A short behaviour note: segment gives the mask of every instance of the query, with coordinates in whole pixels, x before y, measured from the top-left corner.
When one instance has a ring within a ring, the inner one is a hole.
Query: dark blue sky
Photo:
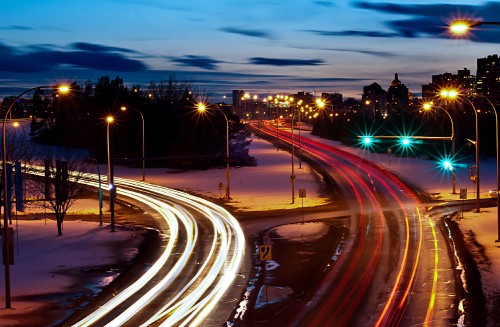
[[[133,0],[90,0],[84,1],[26,0],[3,2],[0,15],[0,96],[16,94],[28,87],[65,80],[75,80],[82,83],[89,79],[95,81],[100,75],[120,76],[129,84],[147,84],[151,81],[165,80],[174,73],[178,80],[187,80],[210,93],[213,100],[219,100],[222,94],[230,95],[232,89],[243,89],[263,96],[269,93],[306,91],[313,92],[340,92],[347,96],[359,98],[363,86],[376,82],[387,88],[397,72],[401,81],[415,93],[421,93],[421,84],[429,83],[432,74],[456,71],[465,67],[476,73],[476,59],[499,52],[500,28],[486,25],[468,39],[452,39],[447,32],[446,25],[452,18],[473,17],[489,21],[500,21],[500,1],[382,1],[262,0],[250,1],[228,0],[201,1]]]

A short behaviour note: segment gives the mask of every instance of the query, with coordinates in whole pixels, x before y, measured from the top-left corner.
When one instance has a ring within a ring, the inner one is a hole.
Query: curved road
[[[342,189],[350,210],[350,232],[341,257],[326,274],[315,290],[311,292],[306,304],[291,311],[299,313],[290,316],[289,325],[297,326],[448,326],[456,323],[457,317],[454,276],[450,259],[448,255],[446,242],[415,193],[389,172],[358,157],[307,137],[301,136],[301,153],[320,164],[324,170],[332,176]],[[278,132],[279,141],[289,147],[291,143],[291,132],[282,129]],[[276,128],[266,124],[259,130],[272,138],[277,138]],[[297,135],[295,135],[295,146],[297,146]]]
[[[236,219],[224,209],[206,200],[168,188],[116,177],[115,182],[119,196],[135,200],[156,211],[159,221],[161,237],[164,242],[163,251],[157,261],[136,280],[124,289],[119,291],[110,299],[96,310],[77,322],[72,326],[200,326],[210,314],[228,288],[238,272],[244,254],[245,240],[243,233]],[[98,188],[97,175],[87,174],[79,181]],[[43,167],[38,167],[38,175],[43,176]]]

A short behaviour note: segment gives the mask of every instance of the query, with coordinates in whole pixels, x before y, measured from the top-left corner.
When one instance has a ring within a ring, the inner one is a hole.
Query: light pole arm
[[[475,145],[476,167],[477,174],[476,183],[476,212],[479,213],[480,211],[480,178],[479,157],[479,141],[478,120],[478,115],[477,110],[473,103],[466,97],[464,97],[466,100],[472,107],[474,111],[475,115],[475,122],[476,134],[475,133],[476,140]]]
[[[7,118],[9,114],[13,108],[18,99],[22,97],[25,94],[36,89],[45,88],[51,88],[51,86],[40,86],[38,87],[34,87],[26,90],[17,96],[12,102],[5,113],[3,120],[2,133],[2,153],[3,187],[3,199],[4,213],[3,226],[4,238],[7,238],[4,240],[5,250],[4,248],[5,259],[5,290],[6,308],[11,308],[10,279],[10,246],[9,241],[8,216],[7,203],[8,205],[7,196],[7,188],[8,190],[7,181],[7,175],[6,171],[7,165],[6,140],[6,124]]]

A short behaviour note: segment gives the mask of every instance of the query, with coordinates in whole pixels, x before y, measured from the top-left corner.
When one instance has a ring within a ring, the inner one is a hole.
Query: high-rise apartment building
[[[500,105],[500,60],[498,55],[490,55],[485,58],[478,58],[477,61],[476,86],[477,94],[487,97],[497,106]]]

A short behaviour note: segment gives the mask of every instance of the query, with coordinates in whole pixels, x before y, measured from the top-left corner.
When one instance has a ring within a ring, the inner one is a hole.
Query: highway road
[[[449,326],[457,323],[458,316],[454,269],[448,253],[446,241],[415,192],[407,187],[391,173],[358,157],[310,138],[302,133],[300,142],[302,155],[316,162],[338,183],[348,202],[350,216],[349,233],[340,258],[326,273],[314,291],[310,292],[308,298],[288,309],[289,315],[288,325],[297,326]],[[283,146],[290,148],[291,132],[283,128],[276,134],[276,127],[268,124],[261,125],[260,132],[266,134],[269,139],[278,137]],[[295,147],[298,140],[295,133]]]
[[[102,303],[94,312],[86,312],[86,316],[71,326],[200,326],[209,317],[223,295],[231,286],[237,274],[244,255],[245,245],[245,237],[236,219],[224,209],[206,200],[175,190],[142,182],[119,178],[115,178],[118,196],[139,202],[143,208],[150,208],[159,221],[162,243],[162,252],[158,259],[139,277],[122,290],[117,290],[113,297]],[[98,188],[97,175],[87,173],[81,182]],[[38,175],[43,176],[43,167],[38,167]]]

